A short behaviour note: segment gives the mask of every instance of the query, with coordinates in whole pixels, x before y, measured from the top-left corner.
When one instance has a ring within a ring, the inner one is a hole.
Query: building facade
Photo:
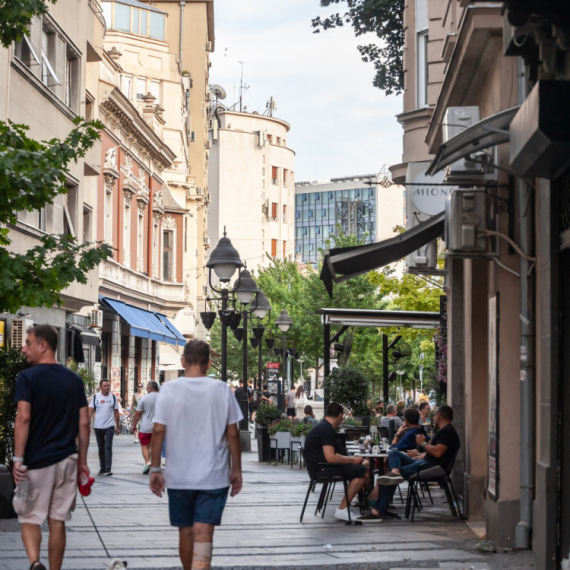
[[[334,247],[334,235],[340,231],[345,235],[355,235],[362,244],[374,243],[394,236],[394,228],[405,224],[405,192],[403,186],[391,185],[386,188],[381,186],[377,175],[364,175],[339,179],[333,179],[329,182],[307,183],[297,183],[295,187],[295,253],[304,263],[317,264],[322,257],[321,252],[328,247]]]
[[[293,212],[295,200],[294,171],[294,151],[287,146],[288,123],[277,118],[251,113],[228,111],[219,106],[213,118],[212,141],[209,162],[209,184],[211,199],[209,207],[209,234],[212,249],[225,232],[251,271],[270,265],[270,258],[286,259],[294,256],[294,218]]]
[[[73,120],[78,117],[94,118],[96,103],[98,68],[102,55],[102,47],[105,24],[100,7],[96,1],[78,2],[63,2],[49,6],[49,13],[40,17],[34,17],[29,28],[31,34],[7,49],[0,49],[0,72],[5,79],[0,90],[0,120],[29,125],[28,135],[37,140],[64,139],[74,127]],[[100,166],[101,143],[97,142],[84,158],[70,165],[66,178],[67,194],[57,196],[53,203],[39,211],[19,213],[17,225],[10,228],[11,250],[23,254],[39,243],[39,238],[51,234],[69,233],[80,243],[95,240],[95,212],[97,205],[97,183]],[[34,324],[52,324],[59,332],[58,360],[63,363],[70,357],[92,367],[96,357],[97,336],[89,331],[88,308],[97,302],[98,290],[97,272],[93,271],[88,275],[86,284],[74,283],[61,293],[62,307],[40,308],[22,307],[17,315],[0,314],[0,326],[3,330],[4,346],[21,347],[25,341],[27,328]]]

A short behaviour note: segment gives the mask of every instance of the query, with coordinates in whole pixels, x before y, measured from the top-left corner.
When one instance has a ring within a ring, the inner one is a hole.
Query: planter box
[[[302,435],[304,436],[295,437],[291,436],[291,444],[295,442],[300,444],[300,446],[304,448],[305,446],[305,444],[306,436]]]
[[[290,449],[290,446],[291,436],[290,432],[277,432],[274,437],[277,441],[277,448],[280,449]]]
[[[259,462],[264,462],[266,463],[270,461],[270,440],[268,432],[268,428],[257,427],[256,432],[258,451],[258,458]]]

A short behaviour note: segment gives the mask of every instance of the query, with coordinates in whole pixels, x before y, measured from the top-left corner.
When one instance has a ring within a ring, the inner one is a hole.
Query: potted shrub
[[[306,436],[312,427],[312,423],[299,423],[292,426],[290,430],[291,438],[291,443],[298,442],[304,447],[305,441]]]
[[[365,376],[356,367],[344,367],[334,369],[328,378],[326,378],[324,383],[325,391],[328,392],[330,400],[338,403],[351,412],[355,420],[360,420],[363,425],[369,426],[370,418],[370,410],[368,402],[369,396],[369,385]]]
[[[255,421],[256,423],[256,435],[258,447],[258,460],[261,462],[269,462],[270,458],[270,443],[268,429],[271,425],[273,423],[281,418],[281,413],[277,407],[261,404],[257,410]]]

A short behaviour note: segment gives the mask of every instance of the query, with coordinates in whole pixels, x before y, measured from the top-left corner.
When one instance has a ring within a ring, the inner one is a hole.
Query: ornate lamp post
[[[281,374],[283,384],[285,381],[285,368],[287,361],[286,339],[287,333],[292,325],[293,322],[287,311],[283,308],[275,323],[279,329],[283,333],[282,362],[283,369]],[[278,383],[278,402],[279,408],[282,412],[284,410],[282,396],[282,383]]]
[[[253,329],[254,336],[250,340],[253,348],[258,347],[259,351],[258,358],[258,389],[262,391],[262,340],[265,329],[265,325],[270,321],[271,306],[264,293],[260,291],[257,296],[253,312],[255,316],[255,322],[256,326]]]

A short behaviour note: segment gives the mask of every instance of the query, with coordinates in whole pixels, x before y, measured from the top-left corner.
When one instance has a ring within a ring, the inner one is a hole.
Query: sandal
[[[30,570],[47,570],[45,566],[38,560],[38,561],[33,561],[30,567]]]

